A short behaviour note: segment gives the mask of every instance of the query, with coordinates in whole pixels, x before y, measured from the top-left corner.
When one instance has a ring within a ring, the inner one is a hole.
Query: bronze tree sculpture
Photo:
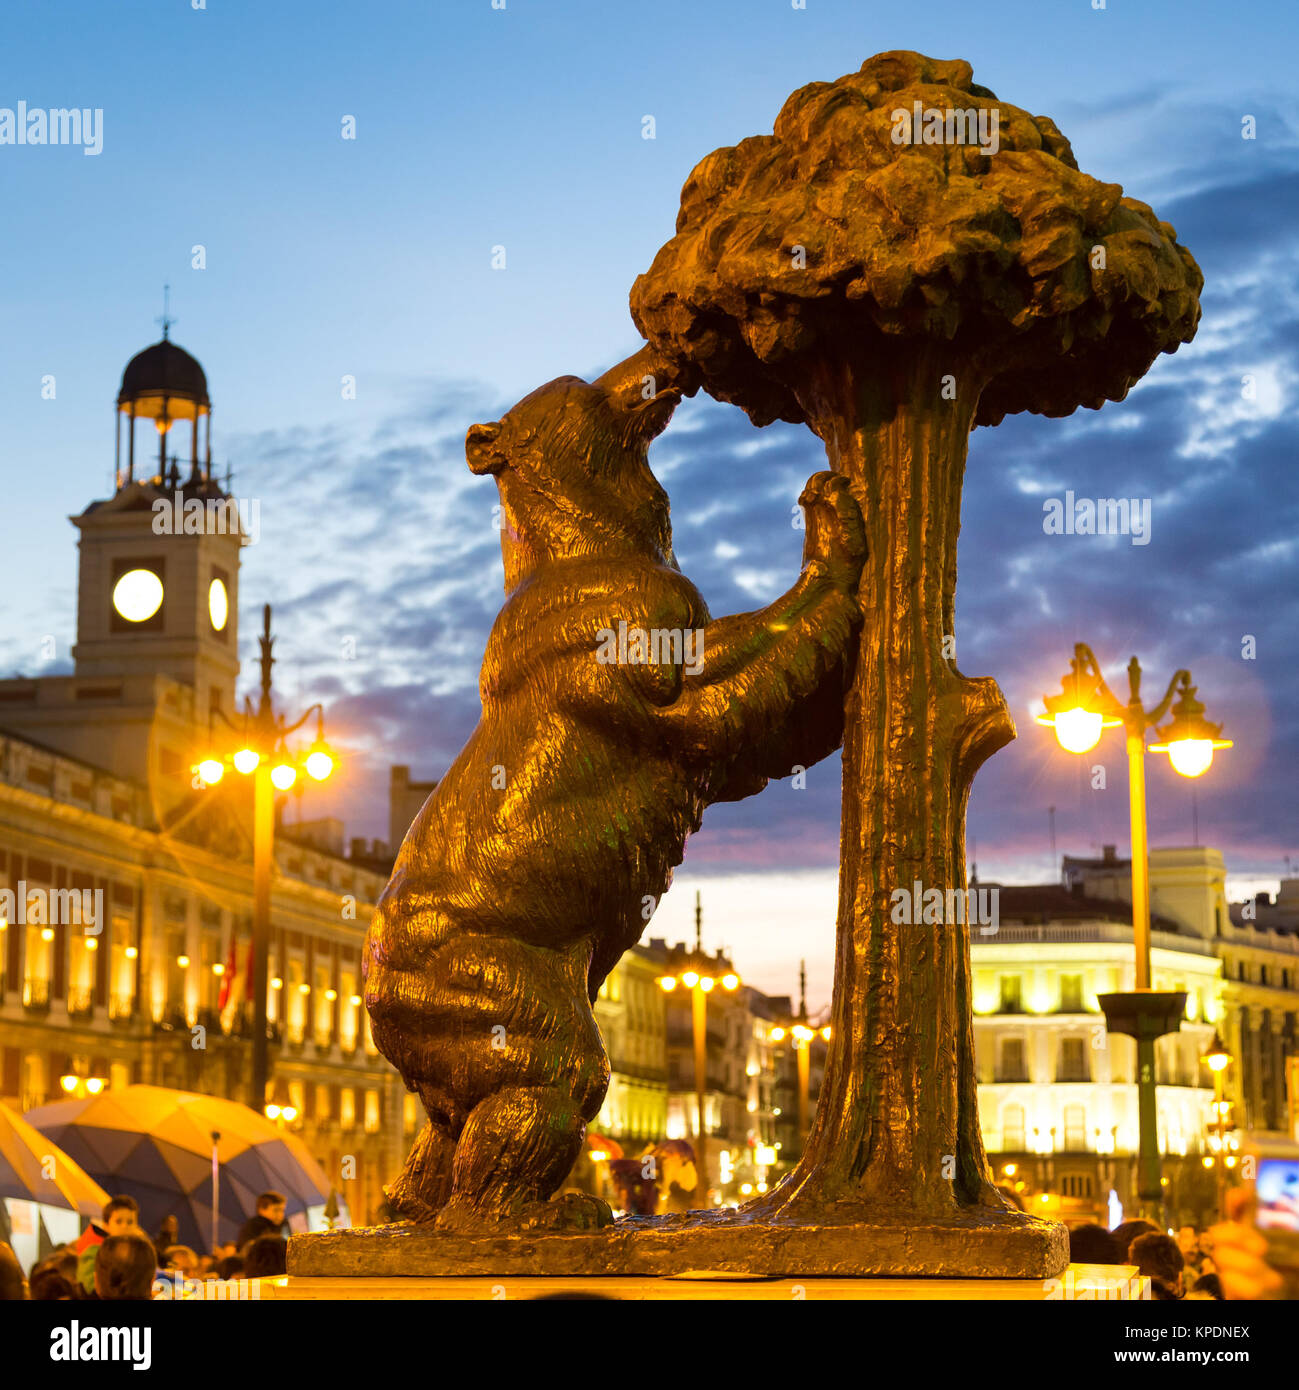
[[[806,423],[823,440],[832,469],[848,477],[866,520],[868,557],[860,594],[866,616],[845,722],[840,897],[831,1053],[813,1129],[796,1172],[741,1215],[776,1223],[911,1222],[918,1231],[1007,1222],[991,1182],[978,1124],[966,924],[898,925],[889,920],[893,889],[964,889],[964,820],[969,787],[980,763],[1015,736],[1013,722],[995,681],[962,677],[954,661],[953,608],[962,482],[970,430],[1024,410],[1057,417],[1123,397],[1157,356],[1194,336],[1202,277],[1192,258],[1148,207],[1079,171],[1068,143],[1048,118],[1031,116],[973,83],[970,64],[895,51],[869,59],[858,72],[793,93],[772,133],[708,155],[685,182],[676,232],[631,291],[634,322],[687,386],[741,406],[759,426],[776,419]]]
[[[549,1202],[568,1173],[605,1094],[610,1072],[591,1006],[607,973],[641,934],[707,804],[751,795],[796,761],[809,765],[837,749],[859,610],[854,596],[863,560],[862,521],[846,480],[826,471],[812,476],[803,494],[806,538],[802,571],[791,590],[764,610],[715,620],[672,556],[668,500],[647,465],[647,446],[672,417],[680,392],[641,386],[651,356],[643,352],[594,383],[564,376],[532,392],[497,422],[470,428],[465,449],[473,472],[495,476],[502,502],[506,600],[489,637],[480,680],[482,717],[472,737],[415,819],[366,936],[365,999],[376,1043],[423,1102],[428,1120],[388,1198],[398,1213],[447,1233],[595,1229],[613,1219],[605,1203],[575,1194]]]

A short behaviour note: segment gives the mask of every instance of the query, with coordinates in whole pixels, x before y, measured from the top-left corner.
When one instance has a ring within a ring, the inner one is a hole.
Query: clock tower
[[[165,327],[163,339],[135,356],[126,366],[117,400],[117,489],[111,498],[93,503],[72,522],[80,531],[77,642],[73,652],[78,678],[155,672],[187,686],[192,690],[195,719],[204,724],[214,709],[233,713],[237,660],[237,593],[239,550],[245,539],[237,504],[212,477],[210,437],[211,406],[204,370],[191,355],[169,340]],[[135,458],[139,421],[155,424],[159,452],[141,475]],[[174,454],[168,461],[167,442],[178,421],[188,423],[189,460],[184,475]],[[123,468],[121,439],[123,421],[128,433],[128,457]],[[205,420],[207,438],[201,461],[198,440]]]
[[[0,726],[147,787],[158,812],[192,791],[192,766],[205,747],[217,710],[233,716],[237,663],[239,551],[248,538],[236,500],[213,477],[211,463],[211,405],[205,373],[196,359],[169,339],[169,321],[164,317],[163,338],[130,359],[114,406],[117,442],[113,493],[71,519],[79,534],[77,629],[73,675],[0,680]],[[157,453],[136,438],[152,422]],[[184,463],[167,446],[178,438],[189,454]]]

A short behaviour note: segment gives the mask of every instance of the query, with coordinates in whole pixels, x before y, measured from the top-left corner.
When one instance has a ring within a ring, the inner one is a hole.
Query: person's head
[[[109,1235],[123,1235],[138,1229],[138,1205],[132,1197],[120,1195],[110,1199],[104,1206],[102,1216],[103,1224]]]
[[[165,1250],[162,1256],[165,1267],[176,1271],[188,1277],[195,1273],[198,1263],[198,1258],[195,1252],[189,1247],[182,1245],[172,1245]]]
[[[1147,1276],[1167,1294],[1180,1298],[1183,1292],[1183,1272],[1185,1266],[1181,1251],[1173,1238],[1162,1233],[1154,1232],[1137,1236],[1129,1246],[1128,1262],[1137,1266],[1140,1274]]]
[[[1193,1225],[1184,1225],[1179,1228],[1176,1238],[1177,1245],[1183,1256],[1184,1260],[1187,1264],[1196,1262],[1199,1258],[1200,1252],[1198,1232]]]
[[[236,1255],[228,1255],[219,1261],[216,1267],[216,1273],[220,1279],[225,1280],[242,1277],[244,1272],[244,1261]]]
[[[77,1298],[75,1281],[67,1279],[54,1265],[46,1265],[34,1271],[30,1280],[30,1296],[33,1301],[56,1301],[73,1300]]]
[[[1110,1232],[1096,1224],[1085,1224],[1073,1228],[1069,1231],[1070,1263],[1113,1265],[1123,1263],[1123,1254]]]
[[[75,1252],[70,1250],[61,1250],[50,1255],[39,1267],[52,1269],[71,1282],[75,1283],[77,1279],[78,1258]]]
[[[257,1199],[257,1214],[270,1221],[278,1227],[283,1224],[285,1217],[286,1198],[277,1192],[263,1192]]]
[[[27,1286],[23,1274],[22,1267],[10,1245],[5,1242],[0,1242],[0,1301],[21,1301],[27,1297]]]
[[[125,1234],[109,1236],[97,1247],[94,1274],[95,1292],[101,1300],[147,1300],[151,1298],[152,1287],[157,1268],[157,1256],[152,1242],[136,1230]]]
[[[1191,1295],[1202,1297],[1206,1296],[1215,1300],[1222,1300],[1224,1296],[1220,1280],[1216,1272],[1202,1275],[1196,1279],[1191,1291]]]
[[[244,1262],[243,1276],[250,1279],[286,1274],[287,1242],[283,1237],[265,1234],[250,1243]]]
[[[174,1245],[178,1236],[179,1226],[178,1219],[173,1213],[164,1217],[159,1227],[159,1235],[171,1237],[165,1244]]]
[[[1121,1223],[1110,1232],[1121,1253],[1126,1257],[1132,1243],[1138,1236],[1151,1233],[1160,1233],[1158,1227],[1148,1220],[1138,1218]]]

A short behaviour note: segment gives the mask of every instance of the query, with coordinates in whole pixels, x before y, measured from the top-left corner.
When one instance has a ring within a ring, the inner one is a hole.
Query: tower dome
[[[134,356],[125,368],[117,400],[119,409],[139,417],[177,419],[192,419],[210,409],[205,373],[196,358],[164,336],[163,339]]]
[[[137,419],[152,420],[160,437],[156,478],[161,482],[167,480],[167,435],[177,420],[190,421],[190,446],[191,480],[210,482],[211,462],[211,404],[204,369],[192,355],[169,339],[170,320],[164,311],[162,339],[132,357],[123,373],[115,410],[118,427],[116,475],[118,489],[135,480],[135,424]],[[122,469],[121,422],[123,415],[128,419],[128,455],[126,469]],[[200,464],[199,431],[202,418],[207,417],[206,447]]]

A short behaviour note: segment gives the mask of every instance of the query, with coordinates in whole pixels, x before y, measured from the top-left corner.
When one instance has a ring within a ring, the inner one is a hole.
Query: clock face
[[[125,571],[116,582],[112,592],[113,607],[122,618],[131,623],[142,623],[153,617],[161,607],[165,591],[160,577],[153,571],[144,567]]]
[[[226,586],[222,579],[215,578],[210,582],[208,597],[208,608],[211,624],[214,631],[220,632],[225,629],[229,612],[229,602]]]

